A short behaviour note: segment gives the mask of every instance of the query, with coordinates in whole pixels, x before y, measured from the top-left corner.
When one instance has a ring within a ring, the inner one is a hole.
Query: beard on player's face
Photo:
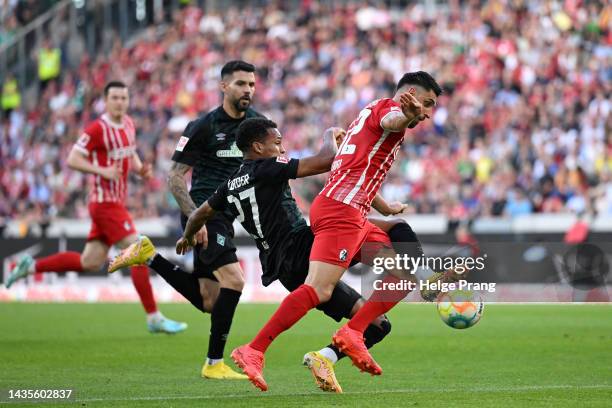
[[[249,107],[251,103],[251,98],[249,97],[244,96],[237,99],[234,99],[232,102],[237,111],[242,112],[246,111]]]

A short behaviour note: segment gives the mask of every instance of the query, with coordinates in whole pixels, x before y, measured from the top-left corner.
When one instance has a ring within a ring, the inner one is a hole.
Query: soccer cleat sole
[[[334,384],[326,380],[327,379],[317,375],[315,371],[312,367],[313,363],[308,355],[304,359],[303,364],[311,373],[315,379],[315,383],[317,387],[326,392],[341,393],[343,392],[339,384]]]
[[[265,381],[260,375],[254,373],[247,369],[247,365],[243,361],[242,353],[236,349],[230,354],[232,359],[238,367],[240,367],[249,380],[254,386],[262,391],[267,391],[268,387]]]
[[[348,356],[351,360],[353,365],[358,368],[362,372],[366,372],[372,375],[382,375],[382,370],[379,366],[371,364],[370,361],[360,358],[354,358],[351,354],[348,346],[345,341],[340,337],[335,334],[332,338],[332,344],[337,347],[340,351]]]

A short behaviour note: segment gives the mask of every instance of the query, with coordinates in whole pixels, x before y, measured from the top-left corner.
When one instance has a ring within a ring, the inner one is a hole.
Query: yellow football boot
[[[155,247],[149,238],[143,235],[141,235],[138,240],[120,252],[111,262],[108,269],[109,273],[115,272],[117,270],[126,267],[136,265],[144,265],[155,255],[156,251]]]
[[[203,378],[212,379],[241,380],[246,380],[249,378],[245,375],[237,372],[227,365],[222,361],[210,366],[207,361],[202,368],[201,375]]]
[[[303,364],[308,368],[309,368],[315,380],[317,386],[324,391],[329,392],[342,393],[342,389],[335,376],[334,365],[330,360],[318,352],[313,351],[307,353],[304,357]]]

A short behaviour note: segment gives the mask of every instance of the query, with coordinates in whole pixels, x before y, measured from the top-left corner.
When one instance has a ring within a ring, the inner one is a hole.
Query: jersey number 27
[[[245,223],[245,214],[242,205],[242,200],[247,200],[251,207],[252,219],[256,232],[256,234],[251,233],[251,231],[248,231],[254,239],[264,239],[263,233],[261,228],[260,219],[255,193],[254,187],[251,187],[239,193],[239,199],[232,195],[227,195],[227,201],[235,206],[239,214],[237,218],[240,223],[244,225]]]

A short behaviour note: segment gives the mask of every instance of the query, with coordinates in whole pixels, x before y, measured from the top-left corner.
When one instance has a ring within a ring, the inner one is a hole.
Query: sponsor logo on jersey
[[[217,244],[221,246],[224,246],[225,244],[225,237],[217,233]]]
[[[225,141],[226,137],[226,134],[224,133],[219,133],[215,135],[215,136],[218,142],[219,141]]]
[[[109,157],[113,160],[121,160],[133,156],[135,152],[135,148],[132,146],[128,147],[126,147],[115,149],[109,150]]]
[[[131,229],[131,225],[130,222],[126,220],[124,224],[124,227],[126,231],[129,231]]]
[[[280,156],[276,158],[276,161],[280,163],[288,164],[289,160],[288,158],[281,156]]]
[[[349,252],[345,249],[341,249],[339,253],[339,260],[343,262],[346,261],[348,253]]]
[[[187,144],[189,140],[189,138],[185,136],[181,136],[178,142],[176,149],[176,151],[182,152]]]
[[[229,150],[218,150],[216,153],[217,157],[225,158],[234,157],[243,157],[242,151],[239,150],[236,144],[236,142],[233,142]]]

